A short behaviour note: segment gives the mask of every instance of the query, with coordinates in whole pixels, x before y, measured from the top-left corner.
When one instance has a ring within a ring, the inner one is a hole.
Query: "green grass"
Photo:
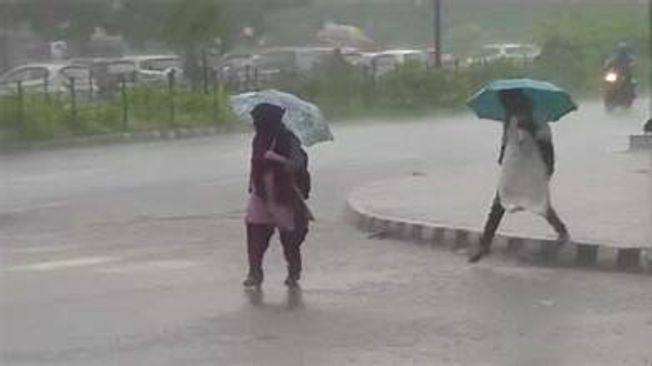
[[[167,88],[158,86],[132,87],[127,92],[127,122],[123,119],[124,105],[120,94],[107,99],[79,102],[74,109],[68,98],[47,96],[41,94],[25,95],[21,103],[17,96],[5,96],[0,98],[0,141],[36,141],[123,132],[158,130],[182,127],[192,127],[231,123],[234,119],[228,106],[227,95],[223,88],[216,89],[207,94],[183,88],[176,89],[174,95],[174,115],[170,108],[171,97]]]
[[[649,90],[650,69],[647,9],[644,5],[625,1],[621,3],[596,0],[575,5],[551,5],[554,0],[476,0],[444,0],[446,7],[446,48],[462,54],[470,53],[484,43],[496,41],[533,41],[543,46],[543,54],[539,60],[525,68],[502,64],[443,72],[429,71],[413,66],[407,66],[377,81],[365,76],[362,72],[347,71],[310,78],[291,80],[276,87],[314,101],[331,120],[384,116],[421,115],[435,112],[460,110],[469,96],[487,81],[500,78],[525,76],[551,80],[566,88],[576,97],[595,96],[599,92],[602,62],[618,41],[628,40],[639,55],[638,78],[641,83],[641,91]],[[369,0],[365,1],[315,0],[313,5],[288,9],[268,18],[271,41],[280,44],[308,43],[325,19],[359,25],[382,44],[398,46],[424,46],[432,43],[430,1]],[[0,140],[43,140],[123,131],[122,102],[119,95],[111,99],[80,104],[75,115],[67,100],[33,95],[24,98],[22,114],[15,97],[0,97]],[[233,121],[225,89],[213,90],[207,94],[179,87],[174,93],[174,119],[170,107],[170,95],[164,85],[130,88],[128,94],[128,131],[138,131],[207,125]],[[374,2],[378,6],[368,7],[368,2]]]

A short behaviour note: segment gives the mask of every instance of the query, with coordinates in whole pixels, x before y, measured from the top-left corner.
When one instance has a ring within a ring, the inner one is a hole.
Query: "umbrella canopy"
[[[267,103],[279,106],[286,110],[285,114],[283,118],[283,122],[289,129],[293,131],[305,146],[311,146],[319,142],[330,141],[334,139],[330,129],[320,109],[315,105],[301,99],[294,95],[271,89],[257,92],[251,92],[232,96],[230,100],[233,109],[240,120],[250,123],[254,123],[250,113],[258,104]]]
[[[505,79],[491,82],[473,96],[468,102],[468,106],[476,113],[479,118],[503,121],[507,120],[507,114],[500,100],[500,92],[508,90],[522,90],[524,94],[530,98],[534,105],[534,110],[533,112],[535,120],[541,122],[556,122],[565,115],[573,111],[577,110],[577,106],[568,93],[559,87],[549,82],[527,79]]]

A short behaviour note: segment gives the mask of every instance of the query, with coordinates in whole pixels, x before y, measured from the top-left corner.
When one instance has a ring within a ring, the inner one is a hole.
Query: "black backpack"
[[[284,150],[288,154],[292,151],[297,154],[302,163],[293,173],[294,183],[298,189],[303,199],[308,199],[311,191],[311,176],[308,168],[309,160],[308,154],[303,148],[299,139],[293,132],[285,128],[282,133],[282,137],[273,143],[279,142],[275,149],[280,149],[282,154]]]
[[[299,150],[304,162],[298,171],[296,171],[294,176],[296,185],[304,199],[308,199],[310,195],[311,187],[311,177],[310,173],[308,169],[308,155],[304,149],[300,146]]]

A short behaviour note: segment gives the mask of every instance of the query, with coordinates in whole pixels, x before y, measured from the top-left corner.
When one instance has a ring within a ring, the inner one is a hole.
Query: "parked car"
[[[500,44],[490,44],[483,46],[480,52],[467,59],[467,64],[489,63],[501,60],[505,60],[517,62],[528,62],[537,58],[541,53],[541,49],[535,45],[529,44],[505,43]]]
[[[136,56],[124,56],[121,60],[132,62],[135,67],[135,77],[137,81],[147,82],[156,81],[166,81],[169,73],[173,70],[177,75],[181,75],[182,69],[182,61],[180,57],[175,55],[140,55]]]
[[[17,92],[19,82],[21,83],[23,91],[27,93],[42,92],[46,93],[59,92],[67,92],[71,84],[71,80],[74,80],[75,86],[75,90],[79,92],[90,92],[94,84],[91,78],[90,67],[80,64],[67,63],[33,63],[17,67],[0,76],[0,94],[12,94]]]
[[[447,68],[454,68],[458,67],[460,62],[458,57],[456,55],[449,53],[443,53],[441,59],[442,63],[442,67]],[[430,48],[427,50],[427,54],[428,62],[429,66],[434,67],[436,62],[435,60],[436,56],[436,52],[435,52],[434,48]]]
[[[371,54],[371,65],[375,76],[379,77],[395,70],[400,66],[409,63],[425,66],[427,62],[427,56],[425,52],[420,50],[397,49],[395,50],[387,50],[379,53]]]
[[[291,74],[296,73],[303,74],[312,72],[314,68],[320,65],[334,53],[334,48],[326,47],[282,47],[280,48],[274,48],[263,51],[255,63],[256,68],[263,70],[276,70],[283,74]]]
[[[343,49],[341,53],[344,59],[348,63],[353,66],[368,66],[370,62],[370,59],[366,53],[353,49]]]
[[[138,81],[137,69],[135,63],[131,60],[120,58],[100,58],[90,60],[86,62],[90,68],[98,91],[98,95],[102,97],[109,97],[118,91],[123,80],[130,84],[130,85]]]
[[[225,81],[232,82],[241,82],[251,79],[255,73],[256,62],[260,56],[252,53],[231,53],[223,56],[217,66],[220,78]]]

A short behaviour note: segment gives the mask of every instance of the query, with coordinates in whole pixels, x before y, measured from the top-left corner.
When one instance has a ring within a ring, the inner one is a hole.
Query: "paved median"
[[[554,233],[543,218],[527,213],[508,214],[499,230],[494,252],[527,260],[564,266],[568,265],[652,273],[652,246],[650,221],[652,199],[649,155],[645,153],[617,152],[592,153],[588,151],[563,162],[552,184],[553,203],[571,231],[572,242],[560,248],[555,241]],[[392,236],[437,246],[450,245],[461,252],[477,242],[492,200],[498,176],[498,169],[487,169],[478,163],[455,170],[444,169],[376,182],[360,187],[348,196],[348,206],[360,228],[379,236]]]

